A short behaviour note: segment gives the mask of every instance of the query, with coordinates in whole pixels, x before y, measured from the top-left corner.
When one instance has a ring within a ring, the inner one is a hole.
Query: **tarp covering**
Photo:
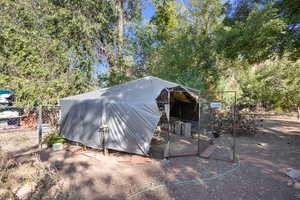
[[[10,94],[15,93],[15,90],[0,90],[0,95],[5,94]]]
[[[98,129],[103,125],[107,125],[109,130],[106,146],[109,149],[144,155],[147,155],[155,129],[160,119],[161,115],[157,105],[156,99],[160,94],[163,89],[168,88],[181,87],[187,91],[195,93],[196,90],[192,89],[154,77],[148,77],[107,88],[102,89],[74,96],[64,98],[59,101],[61,108],[61,135],[70,140],[78,142],[90,147],[97,148],[101,148],[102,137]]]

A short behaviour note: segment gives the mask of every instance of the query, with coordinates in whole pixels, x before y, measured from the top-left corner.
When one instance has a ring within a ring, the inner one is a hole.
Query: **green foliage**
[[[47,144],[49,146],[51,146],[56,143],[62,143],[66,142],[66,139],[63,137],[57,134],[59,133],[56,132],[55,132],[48,134],[44,139],[44,141],[43,142]]]
[[[108,72],[100,74],[98,77],[99,85],[102,87],[109,87],[115,85],[124,83],[129,81],[134,80],[135,77],[134,76],[130,76],[132,77],[126,75],[125,72],[121,71],[117,69],[112,69],[108,71]]]
[[[91,66],[94,59],[89,57],[85,48],[85,43],[81,44],[82,48],[78,48],[80,41],[67,40],[67,38],[75,38],[83,33],[74,33],[82,24],[79,18],[75,18],[75,14],[64,8],[60,8],[48,1],[44,0],[38,2],[26,1],[2,1],[0,6],[1,8],[1,15],[0,22],[3,28],[0,31],[0,40],[2,44],[0,51],[0,68],[1,72],[0,79],[0,87],[8,87],[16,90],[16,101],[18,105],[56,104],[58,98],[83,92],[91,88],[93,81],[91,77]]]
[[[16,89],[17,103],[21,105],[55,104],[59,98],[84,92],[99,86],[109,86],[121,83],[147,75],[151,75],[203,90],[239,90],[240,102],[250,105],[262,104],[268,108],[289,109],[299,105],[299,64],[300,46],[299,5],[292,0],[279,0],[275,1],[263,0],[240,0],[224,4],[219,0],[198,1],[200,0],[180,1],[173,0],[151,1],[155,7],[155,15],[148,21],[141,16],[143,0],[90,0],[84,1],[72,0],[68,1],[46,0],[35,1],[25,0],[1,0],[0,5],[0,88]],[[95,63],[108,66],[108,72],[97,73],[94,68]]]
[[[281,110],[279,109],[289,110],[294,109],[299,103],[299,79],[295,77],[300,77],[299,70],[299,51],[300,47],[299,38],[299,26],[297,27],[295,19],[299,19],[299,14],[293,11],[300,8],[290,1],[267,1],[261,0],[259,1],[239,1],[235,9],[230,8],[224,22],[224,26],[221,26],[216,35],[217,46],[217,50],[226,60],[230,60],[231,64],[224,72],[221,77],[228,81],[227,73],[233,74],[237,82],[236,90],[240,91],[240,95],[239,102],[244,105],[253,106],[260,105],[268,109],[272,109]]]
[[[220,71],[217,66],[218,58],[216,54],[216,48],[214,36],[214,32],[220,24],[220,20],[222,13],[222,4],[217,0],[212,0],[208,1],[192,1],[189,8],[184,7],[183,5],[174,1],[163,1],[155,3],[157,9],[156,14],[152,19],[141,28],[137,30],[137,38],[134,44],[136,51],[138,63],[138,69],[149,74],[165,79],[201,89],[207,88],[211,89],[216,87]]]
[[[59,98],[84,92],[93,89],[97,83],[95,73],[93,66],[95,62],[102,63],[108,62],[110,68],[116,68],[116,70],[129,66],[125,58],[120,58],[115,51],[116,47],[117,30],[116,26],[118,18],[116,4],[118,0],[112,1],[108,0],[70,1],[43,0],[39,1],[21,0],[14,1],[6,0],[0,1],[0,10],[1,14],[0,21],[1,26],[0,31],[0,87],[15,89],[17,104],[22,106],[26,105],[35,106],[41,104],[56,104]],[[139,18],[140,9],[138,0],[127,0],[123,11],[127,21],[133,21]],[[110,79],[120,76],[112,72]],[[119,82],[114,80],[109,84],[113,84]]]
[[[175,26],[176,26],[175,13],[176,10],[175,5],[175,0],[154,0],[154,4],[156,7],[156,13],[157,14],[152,17],[151,22],[157,26],[157,30],[156,28],[157,34],[157,38],[163,43],[165,39],[170,36],[170,33]]]
[[[279,109],[290,110],[295,108],[300,105],[300,90],[299,86],[300,82],[300,64],[299,60],[295,62],[291,60],[286,56],[280,58],[274,58],[267,61],[257,66],[256,72],[249,72],[240,77],[240,83],[242,92],[242,96],[240,100],[246,104],[254,105],[260,103],[262,103],[266,107],[270,109],[274,109],[279,110]]]
[[[251,63],[257,63],[265,60],[269,58],[280,51],[280,47],[282,38],[285,37],[287,25],[282,18],[278,18],[278,10],[271,5],[263,9],[255,9],[250,12],[245,20],[241,21],[236,21],[232,26],[228,27],[225,26],[220,30],[218,38],[218,47],[219,51],[223,53],[226,58],[235,59],[241,57]]]
[[[299,29],[300,15],[299,8],[300,10],[300,4],[299,0],[279,0],[273,5],[278,9],[278,13],[284,21],[288,26],[286,30],[286,37],[282,38],[281,47],[281,49],[284,49],[288,51],[290,55],[288,56],[291,58],[295,61],[295,60],[299,59],[300,55],[300,33]]]

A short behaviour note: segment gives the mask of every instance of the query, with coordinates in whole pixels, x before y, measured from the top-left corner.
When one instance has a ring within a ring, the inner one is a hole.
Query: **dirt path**
[[[205,178],[219,175],[237,166],[229,162],[223,161],[221,159],[230,159],[230,151],[231,139],[227,137],[222,137],[218,142],[218,148],[212,155],[213,159],[206,160],[193,157],[177,158],[171,159],[169,163],[158,160],[149,161],[123,154],[105,157],[98,153],[77,151],[73,149],[54,152],[48,149],[41,153],[41,158],[44,162],[49,164],[58,168],[64,181],[64,188],[68,191],[76,191],[81,198],[89,200],[128,199],[128,195],[141,191],[141,189],[175,181],[183,181],[198,178]],[[202,182],[180,185],[174,185],[167,187],[161,187],[156,190],[146,192],[136,196],[132,196],[132,199],[150,199],[154,200],[163,199],[169,200],[174,199],[178,200],[207,199],[211,200],[218,199],[230,200],[231,199],[244,199],[248,200],[259,199],[295,200],[300,193],[300,191],[286,185],[289,179],[278,171],[281,168],[289,167],[300,169],[300,123],[295,120],[280,120],[268,120],[265,124],[264,132],[252,137],[240,137],[237,139],[238,145],[238,153],[240,161],[240,168],[236,170],[227,176],[206,182]]]

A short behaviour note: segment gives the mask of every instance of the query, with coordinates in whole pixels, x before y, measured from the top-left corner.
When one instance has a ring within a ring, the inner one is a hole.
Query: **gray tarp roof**
[[[149,76],[147,77],[111,87],[97,90],[79,95],[67,97],[59,100],[61,108],[61,135],[70,140],[78,142],[90,147],[97,148],[102,148],[101,140],[102,142],[101,134],[99,134],[99,127],[105,124],[108,125],[109,131],[106,146],[110,149],[132,153],[147,155],[155,129],[160,119],[161,115],[156,102],[156,98],[160,95],[161,91],[166,88],[180,87],[192,93],[196,93],[198,91],[175,83],[170,82],[154,77]]]

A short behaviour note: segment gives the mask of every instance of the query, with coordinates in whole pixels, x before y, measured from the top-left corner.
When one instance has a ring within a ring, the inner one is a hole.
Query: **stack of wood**
[[[252,115],[248,113],[241,112],[237,112],[235,120],[236,124],[236,134],[239,135],[255,135],[258,131],[256,124],[257,119],[255,115]],[[233,113],[227,113],[223,111],[215,111],[211,114],[213,115],[213,121],[212,119],[213,124],[212,127],[215,132],[220,135],[221,134],[229,134],[233,133],[233,121],[234,123]]]
[[[256,119],[255,115],[242,114],[238,114],[237,117],[237,134],[240,135],[255,135],[258,131],[257,126],[256,128],[256,123],[257,119]]]

